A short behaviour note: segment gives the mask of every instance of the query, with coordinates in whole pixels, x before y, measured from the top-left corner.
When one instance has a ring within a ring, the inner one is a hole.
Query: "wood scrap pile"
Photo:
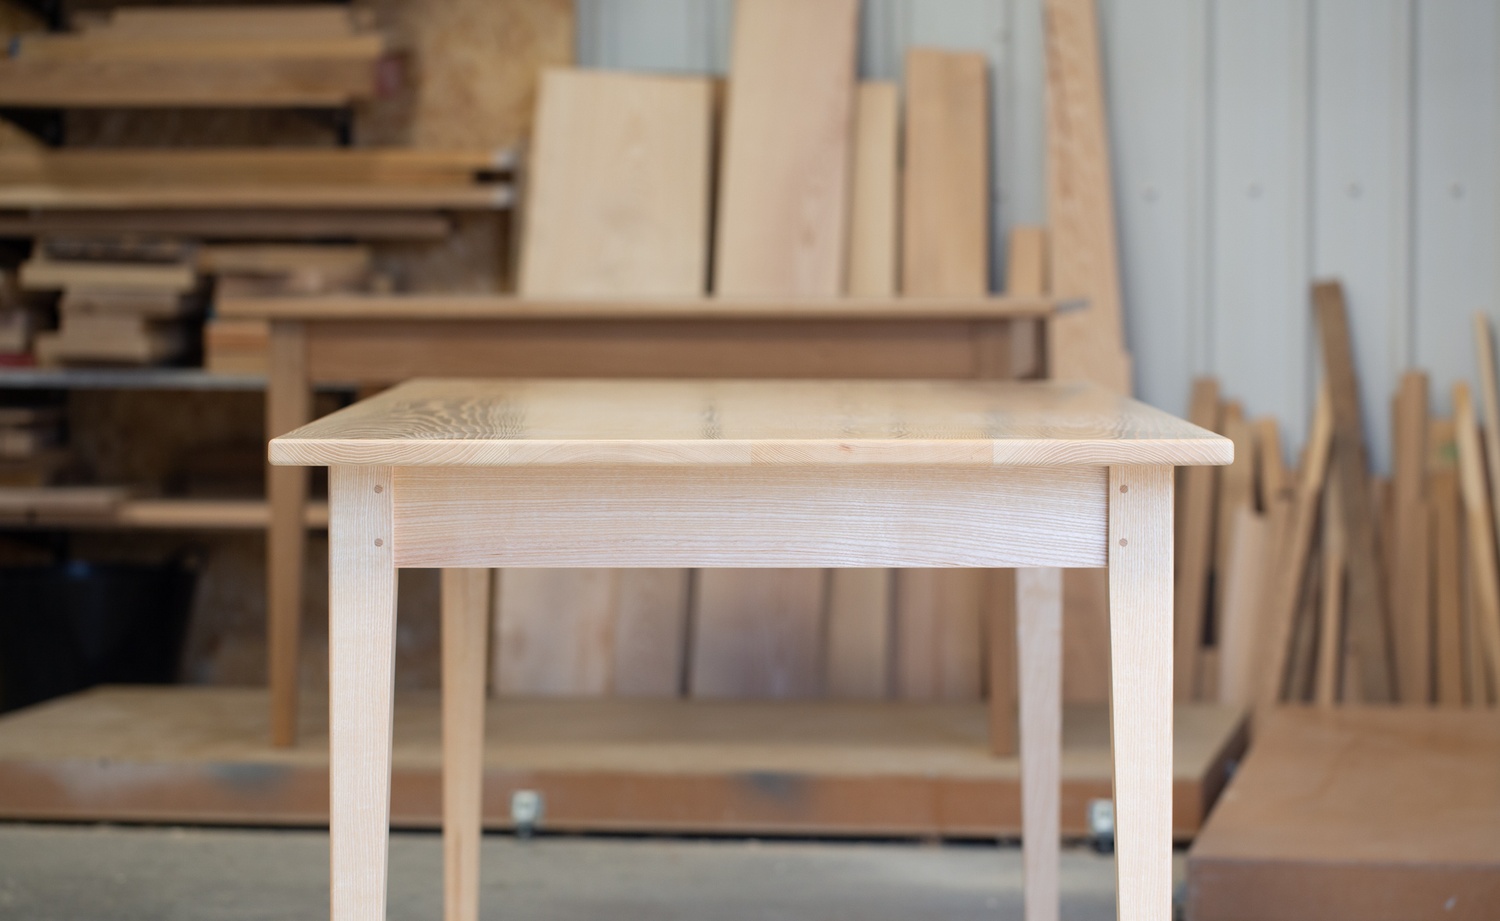
[[[1475,318],[1484,424],[1480,427],[1469,383],[1461,380],[1452,388],[1453,418],[1430,418],[1428,376],[1418,369],[1406,373],[1393,400],[1393,473],[1389,479],[1370,474],[1342,288],[1334,281],[1313,288],[1313,303],[1322,344],[1324,386],[1298,469],[1285,468],[1275,419],[1246,420],[1238,402],[1222,400],[1214,379],[1198,380],[1192,394],[1191,419],[1235,440],[1236,460],[1231,467],[1182,470],[1178,493],[1175,684],[1177,700],[1214,700],[1245,705],[1281,702],[1380,703],[1494,707],[1500,682],[1500,561],[1496,555],[1500,482],[1500,397],[1496,391],[1492,331],[1484,313]]]
[[[75,31],[64,33],[27,33],[17,37],[0,63],[0,106],[343,106],[391,87],[400,70],[380,66],[389,53],[383,37],[369,28],[367,17],[344,4],[300,6],[136,7],[89,11],[74,17]]]

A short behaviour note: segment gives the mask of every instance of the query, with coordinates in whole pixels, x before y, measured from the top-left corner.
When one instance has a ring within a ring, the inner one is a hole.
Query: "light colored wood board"
[[[976,700],[980,698],[984,658],[983,653],[980,612],[984,601],[985,574],[975,570],[946,571],[930,570],[903,570],[896,574],[895,678],[897,698],[908,700]]]
[[[129,496],[129,488],[115,486],[47,486],[43,487],[0,487],[0,515],[6,518],[40,516],[65,518],[80,517],[109,517]]]
[[[484,822],[491,829],[511,828],[510,798],[515,789],[537,789],[548,803],[542,827],[566,832],[621,831],[988,837],[1019,835],[1018,760],[993,756],[987,748],[985,707],[977,703],[635,701],[631,700],[493,700],[486,708]],[[7,818],[311,826],[327,822],[327,702],[310,694],[300,713],[307,743],[287,750],[266,745],[266,691],[249,687],[106,687],[6,716],[0,723],[0,814]],[[1176,710],[1173,814],[1179,839],[1190,838],[1218,793],[1226,763],[1243,749],[1243,714],[1213,705],[1188,705]],[[436,693],[399,692],[396,705],[392,819],[397,826],[433,828],[440,821],[440,724]],[[1109,795],[1109,728],[1107,707],[1065,706],[1063,724],[1061,833],[1073,838],[1086,835],[1087,801]],[[809,795],[786,800],[746,786],[745,776],[786,776]],[[248,785],[236,779],[252,772],[277,772],[277,785]]]
[[[198,286],[198,278],[190,264],[110,263],[77,261],[63,262],[33,258],[21,266],[20,280],[23,287],[34,290],[89,289],[119,292],[138,292],[184,295]]]
[[[478,921],[479,865],[483,785],[484,715],[491,577],[487,570],[444,570],[441,575],[441,648],[443,775],[444,921]]]
[[[685,688],[689,583],[690,573],[685,570],[652,570],[615,570],[616,588],[612,696],[628,698],[673,698],[683,695]]]
[[[1053,569],[1022,569],[1016,573],[1016,605],[1017,647],[1025,652],[1019,660],[1024,889],[1026,921],[1057,921],[1059,900],[1058,856],[1062,703],[1060,691],[1062,596],[1061,570]]]
[[[119,38],[195,38],[207,36],[274,37],[293,35],[308,37],[329,37],[346,35],[355,30],[357,24],[351,8],[338,4],[314,4],[305,6],[286,5],[267,7],[240,5],[201,8],[160,6],[122,7],[107,11],[107,18],[85,30],[90,34],[105,34]]]
[[[1358,383],[1353,362],[1350,330],[1341,284],[1327,280],[1313,284],[1313,305],[1320,333],[1324,371],[1334,419],[1331,461],[1337,468],[1342,510],[1345,517],[1349,573],[1348,636],[1350,647],[1360,664],[1361,699],[1369,703],[1398,700],[1398,678],[1395,674],[1388,601],[1379,540],[1378,522],[1370,506],[1369,470],[1362,424]]]
[[[0,188],[0,210],[217,210],[248,209],[380,211],[409,209],[414,210],[492,211],[509,209],[513,202],[513,188],[508,182],[495,182],[460,184],[386,183],[357,184],[353,183],[195,184],[178,186],[163,184],[138,187],[74,188],[51,185],[14,184]]]
[[[1500,574],[1497,569],[1491,502],[1485,475],[1482,447],[1471,396],[1466,381],[1454,383],[1453,398],[1460,484],[1467,528],[1468,561],[1474,590],[1472,617],[1475,626],[1474,635],[1492,689],[1500,690]]]
[[[1245,417],[1242,406],[1238,401],[1230,400],[1221,409],[1221,433],[1234,443],[1235,461],[1219,473],[1214,521],[1217,529],[1214,541],[1216,558],[1214,564],[1216,589],[1211,616],[1213,635],[1220,635],[1219,623],[1226,605],[1227,575],[1232,565],[1232,532],[1240,507],[1254,508],[1255,498],[1256,462],[1254,430]]]
[[[368,272],[372,263],[372,251],[367,245],[353,244],[210,244],[199,247],[194,261],[199,271],[211,274],[233,273],[259,275],[280,275],[306,270],[328,271],[358,274]]]
[[[242,57],[223,59],[15,59],[0,60],[0,106],[55,108],[94,107],[188,107],[211,106],[218,108],[284,106],[299,107],[339,107],[376,95],[376,62],[368,57],[311,59]]]
[[[825,671],[825,695],[832,699],[886,699],[891,696],[892,618],[892,573],[882,569],[865,570],[839,569],[830,572]]]
[[[1463,585],[1463,540],[1457,466],[1456,432],[1451,419],[1431,419],[1428,432],[1427,481],[1428,504],[1431,511],[1431,541],[1430,594],[1434,623],[1434,652],[1435,702],[1442,707],[1461,707],[1464,699],[1462,629]]]
[[[1180,702],[1199,699],[1197,667],[1208,615],[1210,577],[1214,558],[1215,521],[1218,470],[1210,467],[1186,467],[1178,471],[1178,508],[1176,516],[1176,577],[1174,607],[1176,621],[1174,644],[1174,699]],[[1195,380],[1190,398],[1189,421],[1208,430],[1221,431],[1219,387],[1216,378],[1203,377]]]
[[[1090,379],[1123,393],[1131,393],[1130,357],[1125,352],[1108,134],[1095,0],[1046,0],[1047,132],[1047,206],[1050,237],[1050,278],[1052,290],[1087,297],[1092,307],[1084,313],[1058,319],[1052,326],[1048,342],[1050,374],[1061,379]]]
[[[33,353],[39,366],[44,367],[79,364],[155,365],[180,356],[188,345],[178,330],[166,335],[157,334],[130,341],[88,340],[72,340],[59,333],[46,332],[36,334],[33,340]]]
[[[155,319],[170,319],[187,317],[202,312],[202,299],[169,292],[149,291],[117,291],[86,289],[64,290],[58,305],[59,311],[65,318],[71,315],[92,315],[125,316]]]
[[[405,567],[482,566],[576,567],[580,566],[961,567],[1065,566],[1098,568],[1102,563],[1102,468],[880,467],[827,470],[799,467],[746,470],[719,468],[596,470],[543,467],[506,470],[402,467],[396,516],[403,536],[397,559]],[[962,640],[971,643],[974,694],[978,688],[978,626]],[[982,517],[972,513],[976,506],[992,510]],[[798,523],[789,534],[787,520]]]
[[[1428,442],[1428,397],[1427,374],[1413,370],[1403,375],[1393,406],[1394,458],[1393,472],[1394,498],[1391,510],[1392,528],[1388,530],[1393,628],[1400,699],[1403,703],[1428,704],[1432,697],[1432,628],[1429,561],[1430,541],[1426,490]]]
[[[1278,499],[1295,495],[1294,479],[1285,462],[1278,423],[1274,417],[1267,416],[1256,419],[1252,423],[1256,456],[1256,504],[1262,510],[1270,510]]]
[[[331,917],[336,921],[358,921],[384,917],[390,800],[397,572],[393,562],[392,470],[382,467],[336,467],[330,471],[330,684],[329,749],[330,767]]]
[[[122,213],[106,212],[37,211],[0,213],[0,232],[8,236],[30,236],[49,233],[141,233],[194,236],[209,239],[295,239],[348,238],[372,240],[412,240],[435,241],[448,237],[453,229],[452,219],[445,214],[391,211],[297,211],[254,209],[237,210],[167,211],[145,209]]]
[[[1041,294],[1050,290],[1047,277],[1046,229],[1041,227],[1027,226],[1011,227],[1007,245],[1006,292],[1014,296]],[[1039,377],[1044,375],[1043,350],[1046,324],[1038,322],[1029,324],[1012,323],[1010,369],[1013,376],[1019,378]]]
[[[902,223],[902,291],[913,294],[973,295],[989,289],[989,223],[987,59],[981,53],[915,48],[907,50],[905,64],[906,99]]]
[[[823,625],[827,574],[818,570],[718,570],[712,579],[700,578],[693,615],[689,694],[704,699],[792,699],[817,697],[822,694]]]
[[[1308,562],[1313,543],[1332,444],[1333,420],[1331,403],[1325,387],[1320,393],[1300,473],[1287,541],[1278,553],[1277,576],[1272,582],[1267,611],[1266,641],[1269,645],[1268,666],[1258,700],[1263,705],[1281,701],[1287,679],[1299,609],[1308,575]]]
[[[555,69],[543,73],[530,161],[519,289],[524,296],[693,296],[706,291],[711,140],[711,87],[708,79]]]
[[[893,82],[868,81],[858,84],[855,102],[847,284],[846,291],[853,296],[893,296],[898,292],[899,232],[898,206],[901,182],[900,165],[900,103],[898,86]]]
[[[1231,460],[1232,442],[1169,415],[1090,384],[1037,382],[847,381],[527,381],[426,379],[408,382],[272,440],[270,453],[273,464],[387,463],[408,466],[494,466],[579,464],[780,466],[909,464],[1085,467],[1132,462],[1171,465],[1221,464]]]
[[[1295,615],[1284,686],[1286,700],[1307,701],[1313,698],[1319,625],[1317,603],[1320,590],[1318,555],[1308,561],[1309,575],[1305,577]],[[1294,498],[1285,497],[1269,513],[1271,528],[1271,552],[1267,560],[1266,579],[1276,578],[1280,551],[1289,543],[1297,506]],[[1264,681],[1275,658],[1269,646],[1269,632],[1263,629],[1259,638],[1261,670],[1257,681]],[[1269,618],[1272,591],[1268,584],[1261,595],[1262,608],[1260,618],[1263,625]]]
[[[1172,650],[1173,470],[1168,466],[1117,466],[1109,469],[1109,544],[1111,700],[1114,782],[1117,907],[1120,921],[1145,921],[1170,915],[1172,900]]]
[[[1323,498],[1322,538],[1318,657],[1315,687],[1315,700],[1321,706],[1331,706],[1338,701],[1343,683],[1342,667],[1345,657],[1345,612],[1346,546],[1345,526],[1340,505],[1340,491],[1335,487],[1325,491]]]
[[[1482,431],[1488,478],[1492,490],[1491,503],[1491,519],[1495,528],[1496,542],[1500,545],[1500,384],[1497,379],[1493,334],[1488,314],[1482,310],[1475,312],[1473,321],[1479,378],[1478,385],[1483,415]],[[1497,685],[1500,685],[1500,672],[1497,672]],[[1500,670],[1500,662],[1495,665]]]
[[[1342,708],[1331,711],[1291,707],[1268,711],[1256,721],[1256,744],[1237,772],[1231,793],[1222,799],[1189,852],[1185,906],[1189,917],[1203,921],[1275,918],[1287,921],[1384,921],[1437,916],[1477,921],[1490,917],[1500,892],[1500,790],[1493,767],[1500,759],[1500,724],[1489,714],[1407,708]]]
[[[1268,584],[1268,560],[1273,553],[1272,526],[1268,516],[1257,513],[1246,504],[1234,509],[1234,525],[1230,534],[1229,569],[1222,574],[1226,585],[1219,638],[1220,672],[1217,694],[1219,703],[1242,706],[1253,704],[1259,684],[1264,680],[1264,673],[1261,613],[1263,609],[1263,596]]]
[[[500,575],[497,597],[498,611],[494,685],[500,695],[527,696],[605,695],[611,688],[614,653],[615,602],[615,572],[607,569],[510,569]]]
[[[201,36],[190,39],[174,38],[116,37],[107,33],[46,33],[24,35],[15,42],[11,60],[22,64],[136,61],[200,62],[212,67],[223,63],[252,61],[273,64],[279,61],[363,62],[372,70],[385,49],[385,41],[378,33],[324,37],[280,36],[275,37]]]
[[[854,0],[742,0],[735,9],[715,241],[714,290],[726,295],[831,296],[843,292],[848,250],[848,212],[858,3]]]
[[[951,297],[798,297],[552,298],[497,295],[412,294],[385,296],[360,294],[311,297],[273,297],[223,298],[217,303],[220,315],[311,320],[328,319],[553,319],[630,320],[839,319],[847,321],[912,320],[998,320],[1047,317],[1061,303],[1048,295]]]

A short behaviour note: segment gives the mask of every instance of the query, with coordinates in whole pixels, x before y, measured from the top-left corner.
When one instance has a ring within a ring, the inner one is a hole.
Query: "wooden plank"
[[[1216,494],[1219,470],[1212,467],[1187,467],[1179,470],[1179,506],[1176,519],[1176,583],[1175,590],[1174,699],[1181,702],[1198,699],[1199,677],[1197,670],[1208,614],[1210,576],[1214,554]],[[1219,388],[1216,378],[1207,377],[1194,380],[1188,420],[1208,430],[1221,431]]]
[[[457,184],[473,182],[479,175],[512,171],[517,155],[514,149],[473,148],[415,149],[396,147],[326,148],[151,148],[25,149],[0,149],[0,178],[9,183],[109,188],[164,183],[180,185],[277,184],[293,183],[362,185],[384,182],[430,184]]]
[[[1486,468],[1493,493],[1491,497],[1491,516],[1496,536],[1496,543],[1500,545],[1500,385],[1497,380],[1493,335],[1488,314],[1482,310],[1474,313],[1474,330],[1477,362],[1480,374],[1479,384],[1481,404],[1483,408],[1483,433]]]
[[[442,214],[421,212],[322,210],[316,212],[256,209],[228,212],[220,210],[170,211],[143,209],[126,212],[0,211],[0,233],[9,236],[30,236],[53,233],[92,233],[107,234],[130,233],[191,236],[204,238],[262,239],[335,238],[403,240],[441,240],[453,230],[452,219]]]
[[[385,49],[385,40],[377,33],[323,37],[279,36],[275,37],[201,36],[190,39],[115,36],[106,31],[81,33],[29,33],[17,37],[11,59],[20,63],[146,61],[204,62],[210,67],[225,62],[255,61],[273,63],[280,60],[309,61],[361,61],[372,68]]]
[[[849,180],[858,4],[855,0],[746,0],[736,3],[715,243],[714,290],[725,295],[837,295],[843,291],[847,257]]]
[[[1281,699],[1288,676],[1288,671],[1300,602],[1303,597],[1308,573],[1308,564],[1332,445],[1333,419],[1331,403],[1325,387],[1320,394],[1299,479],[1289,538],[1278,555],[1278,565],[1269,600],[1266,636],[1269,652],[1265,658],[1268,666],[1258,699],[1260,704],[1273,704]]]
[[[1295,491],[1294,478],[1286,466],[1277,419],[1267,416],[1252,421],[1253,434],[1256,453],[1256,503],[1260,509],[1270,511],[1279,499],[1293,496]]]
[[[553,68],[542,74],[531,159],[519,288],[522,295],[569,296],[690,296],[704,293],[707,273],[711,129],[711,88],[709,79],[612,73]]]
[[[1024,569],[1016,572],[1016,646],[1026,652],[1020,659],[1021,734],[1024,892],[1026,921],[1057,921],[1059,902],[1059,817],[1062,702],[1060,693],[1062,594],[1061,570],[1053,569]]]
[[[245,57],[237,59],[98,59],[56,60],[0,59],[0,105],[19,107],[160,107],[167,106],[233,108],[252,107],[343,107],[354,101],[375,97],[377,86],[376,61],[366,56],[316,59]]]
[[[1490,702],[1500,687],[1500,572],[1497,567],[1491,499],[1485,477],[1483,450],[1468,385],[1460,380],[1453,385],[1453,399],[1460,484],[1467,528],[1468,561],[1474,590],[1473,620],[1477,645],[1482,651],[1480,658],[1489,677]]]
[[[1429,560],[1430,541],[1426,490],[1428,443],[1428,397],[1427,374],[1413,370],[1403,375],[1393,406],[1393,428],[1395,438],[1393,473],[1394,497],[1390,539],[1392,616],[1400,699],[1403,703],[1428,704],[1432,697],[1432,629]]]
[[[1359,390],[1352,358],[1351,339],[1341,284],[1327,280],[1313,285],[1313,302],[1322,344],[1324,370],[1334,419],[1331,461],[1337,466],[1342,510],[1345,517],[1349,574],[1349,644],[1359,662],[1364,702],[1386,702],[1398,699],[1398,682],[1394,672],[1388,601],[1376,520],[1370,507],[1369,471],[1360,412]]]
[[[858,85],[855,104],[849,251],[847,292],[856,296],[890,296],[898,293],[898,198],[901,179],[899,171],[899,92],[895,82],[867,81]]]
[[[46,486],[42,487],[0,487],[0,515],[6,518],[44,516],[57,519],[80,517],[102,518],[111,516],[130,494],[129,488],[116,486]]]
[[[501,574],[498,588],[493,686],[501,696],[604,695],[611,689],[614,657],[615,581],[612,569],[513,569]]]
[[[1500,722],[1491,714],[1402,707],[1347,707],[1332,712],[1290,707],[1271,710],[1256,719],[1255,745],[1234,776],[1234,795],[1222,799],[1188,855],[1185,915],[1198,921],[1243,921],[1252,917],[1289,921],[1396,921],[1436,917],[1481,921],[1491,918],[1500,895],[1500,789],[1493,766],[1500,762]]]
[[[1319,611],[1318,661],[1316,674],[1315,699],[1320,706],[1331,706],[1337,702],[1343,683],[1342,667],[1345,659],[1345,581],[1347,573],[1347,544],[1344,518],[1340,506],[1340,492],[1335,485],[1325,491],[1323,499],[1322,558],[1322,575]]]
[[[235,273],[261,275],[289,273],[308,270],[354,274],[368,272],[372,265],[372,252],[369,246],[356,244],[212,244],[199,247],[194,260],[198,271],[211,274]]]
[[[1050,290],[1047,277],[1046,229],[1041,227],[1016,226],[1011,228],[1007,250],[1006,275],[1006,291],[1012,295],[1038,295]],[[1011,351],[1010,370],[1012,377],[1027,378],[1043,376],[1045,369],[1043,358],[1047,323],[1019,323],[1012,321],[1010,328]]]
[[[1091,305],[1087,312],[1059,319],[1053,324],[1048,341],[1050,374],[1061,379],[1090,379],[1123,393],[1131,392],[1130,358],[1125,351],[1107,125],[1095,0],[1046,0],[1047,83],[1047,178],[1052,290],[1088,298]]]
[[[1216,557],[1214,565],[1216,590],[1210,617],[1210,633],[1215,636],[1222,635],[1221,617],[1226,605],[1227,577],[1232,565],[1232,534],[1239,508],[1255,508],[1256,456],[1253,429],[1245,417],[1242,405],[1237,401],[1229,401],[1222,407],[1222,433],[1234,442],[1235,461],[1220,473],[1215,518],[1217,532],[1214,543]],[[1213,700],[1216,692],[1213,687],[1203,687],[1204,694]]]
[[[1218,703],[1245,706],[1253,704],[1258,683],[1263,680],[1264,666],[1261,657],[1263,649],[1261,615],[1264,594],[1267,589],[1267,564],[1272,552],[1271,536],[1272,530],[1268,517],[1257,513],[1248,505],[1238,505],[1233,511],[1234,523],[1230,533],[1228,567],[1223,574],[1225,584],[1219,648],[1219,682],[1216,690]]]
[[[823,616],[827,575],[825,571],[802,569],[745,570],[738,579],[710,578],[714,570],[702,572],[694,612],[689,692],[694,698],[721,699],[794,699],[820,696],[823,689]]]
[[[243,183],[131,186],[90,188],[49,185],[16,184],[0,187],[0,210],[159,210],[306,209],[359,211],[420,210],[489,211],[509,209],[513,201],[513,187],[507,182],[461,184],[405,183],[308,183],[289,182],[274,184]]]
[[[545,827],[562,833],[615,832],[1013,838],[1021,832],[1018,759],[994,757],[986,747],[986,712],[982,704],[897,704],[889,702],[723,702],[548,699],[491,701],[486,708],[484,825],[493,830],[512,829],[511,796],[517,790],[532,789],[546,798]],[[264,742],[266,691],[260,687],[105,687],[0,717],[0,818],[17,819],[316,826],[328,821],[327,704],[310,693],[300,716],[307,742],[290,750],[275,750]],[[1244,750],[1243,713],[1214,705],[1186,705],[1175,710],[1172,819],[1178,840],[1191,838],[1222,785],[1228,761]],[[433,692],[410,691],[396,696],[392,820],[402,828],[436,828],[441,818],[439,701]],[[1110,796],[1108,708],[1090,704],[1064,708],[1060,832],[1069,837],[1085,837],[1088,800]],[[770,796],[749,778],[778,778],[806,795]],[[276,784],[246,784],[242,778],[275,772]]]
[[[178,38],[213,36],[271,37],[293,35],[308,37],[332,37],[349,34],[355,29],[353,10],[341,4],[312,4],[305,6],[265,6],[229,5],[203,8],[162,6],[121,7],[107,11],[107,19],[88,28],[89,33],[104,33],[118,37],[169,37]]]
[[[198,275],[190,264],[115,263],[80,261],[62,262],[34,257],[21,265],[20,280],[23,287],[32,290],[89,289],[117,292],[134,292],[172,294],[186,294],[199,285]]]
[[[987,60],[983,54],[919,48],[907,51],[905,66],[906,96],[901,259],[902,291],[915,294],[974,295],[989,288],[989,224]]]
[[[1442,707],[1462,707],[1464,700],[1464,668],[1462,638],[1463,576],[1463,547],[1461,503],[1458,484],[1456,430],[1452,419],[1433,419],[1429,421],[1427,465],[1428,505],[1431,511],[1431,601],[1434,623],[1434,652],[1435,702]]]

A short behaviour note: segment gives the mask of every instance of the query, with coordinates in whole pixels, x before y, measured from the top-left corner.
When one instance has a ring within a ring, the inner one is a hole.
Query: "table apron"
[[[399,567],[1033,567],[1103,567],[1107,558],[1107,467],[1049,467],[831,465],[782,467],[396,467],[392,480],[394,562]]]

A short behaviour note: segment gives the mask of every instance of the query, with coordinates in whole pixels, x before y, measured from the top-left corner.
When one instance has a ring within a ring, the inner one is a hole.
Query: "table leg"
[[[445,921],[478,921],[479,853],[481,831],[485,689],[490,569],[447,569],[442,572],[441,599],[444,885]]]
[[[331,905],[333,921],[382,921],[385,912],[391,769],[395,635],[396,575],[393,553],[391,468],[337,465],[330,468],[330,784]]]
[[[1110,468],[1108,544],[1112,686],[1112,723],[1118,916],[1121,921],[1157,921],[1171,917],[1173,686],[1173,468],[1162,466],[1119,466]]]
[[[267,619],[268,675],[272,745],[285,748],[295,743],[297,727],[302,587],[306,540],[305,512],[309,472],[305,467],[273,466],[267,469],[267,490],[270,514],[267,533]],[[306,366],[305,342],[300,324],[273,323],[269,347],[266,410],[267,438],[278,437],[310,420],[311,398]]]
[[[1059,913],[1059,841],[1060,804],[1062,571],[1054,568],[1035,568],[1016,571],[1017,646],[1020,671],[1020,735],[1025,921],[1057,921]]]

